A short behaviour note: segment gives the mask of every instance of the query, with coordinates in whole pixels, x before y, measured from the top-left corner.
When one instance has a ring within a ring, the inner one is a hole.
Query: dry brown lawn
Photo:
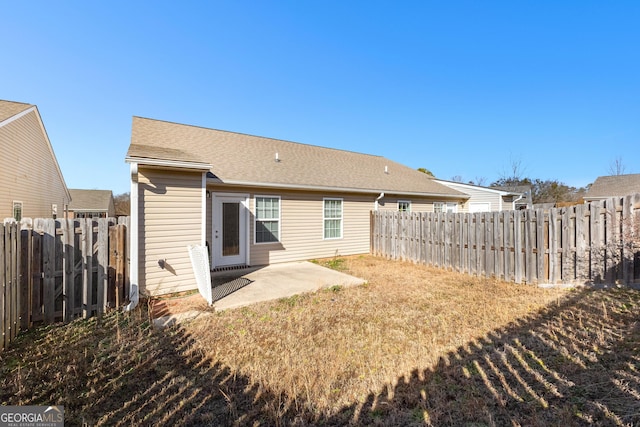
[[[163,332],[150,327],[145,307],[127,316],[113,314],[101,320],[76,321],[67,326],[42,328],[25,334],[6,353],[1,353],[0,404],[63,404],[68,424],[111,425],[465,425],[469,426],[538,425],[640,425],[640,292],[628,289],[588,290],[545,290],[530,286],[509,284],[368,256],[318,261],[368,280],[365,286],[332,289],[219,313],[211,313]]]

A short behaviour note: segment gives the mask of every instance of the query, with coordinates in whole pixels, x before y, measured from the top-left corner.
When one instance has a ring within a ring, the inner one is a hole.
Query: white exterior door
[[[214,194],[213,198],[212,241],[213,267],[215,267],[247,264],[248,230],[248,195],[241,195]]]

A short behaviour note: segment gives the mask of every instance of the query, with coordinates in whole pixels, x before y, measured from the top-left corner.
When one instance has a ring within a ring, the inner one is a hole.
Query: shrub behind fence
[[[2,288],[0,292],[0,349],[6,348],[20,330],[28,329],[35,323],[51,323],[57,321],[69,321],[80,316],[87,318],[123,304],[128,296],[128,218],[120,218],[118,222],[113,218],[63,220],[45,219],[26,220],[19,224],[14,222],[1,225],[0,260],[0,275],[2,279]]]
[[[593,203],[559,208],[478,213],[410,213],[386,211],[374,211],[371,215],[371,253],[393,259],[408,260],[471,274],[497,278],[518,283],[617,284],[640,284],[640,193],[622,198],[613,198]]]

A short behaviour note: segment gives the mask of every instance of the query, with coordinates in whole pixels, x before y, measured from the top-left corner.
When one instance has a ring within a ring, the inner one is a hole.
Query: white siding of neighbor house
[[[35,109],[0,127],[0,145],[1,149],[0,160],[0,220],[13,216],[13,201],[19,201],[23,203],[22,218],[49,218],[53,216],[52,205],[57,205],[57,218],[63,218],[65,205],[69,203],[66,186],[58,168],[57,162],[52,152],[44,130],[38,117]]]
[[[202,203],[202,172],[177,172],[166,170],[141,168],[138,175],[139,242],[139,275],[140,289],[143,294],[156,295],[186,291],[197,288],[187,247],[191,244],[202,245],[203,208]],[[160,267],[158,260],[165,260],[165,269]]]
[[[463,207],[458,210],[460,212],[469,212],[469,204],[475,204],[490,203],[490,211],[513,210],[514,207],[512,202],[507,202],[502,200],[502,196],[500,193],[487,189],[480,188],[473,186],[460,184],[452,182],[440,182],[443,184],[454,189],[468,194],[470,197]]]

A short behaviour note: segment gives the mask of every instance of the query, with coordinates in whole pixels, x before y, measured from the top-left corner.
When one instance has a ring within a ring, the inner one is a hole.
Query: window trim
[[[344,235],[343,224],[344,226],[344,199],[335,197],[324,197],[322,207],[322,218],[323,216],[322,228],[323,240],[336,240],[343,239]],[[329,218],[325,217],[325,205],[327,201],[340,201],[340,218]],[[340,223],[340,237],[326,237],[326,230],[325,225],[327,220],[336,220],[339,219]]]
[[[459,204],[456,202],[444,202],[440,201],[438,202],[434,202],[433,205],[433,212],[436,213],[457,213],[458,211]],[[436,205],[437,205],[441,206],[441,210],[438,212],[436,209]],[[453,210],[449,211],[449,207],[453,207]]]
[[[277,195],[254,195],[254,210],[253,214],[254,218],[253,241],[253,244],[256,245],[277,244],[281,243],[281,225],[282,203],[281,196]],[[257,214],[257,201],[259,198],[272,199],[278,199],[278,219],[259,220]],[[257,242],[257,223],[262,221],[277,221],[278,227],[278,239],[275,241]]]
[[[404,212],[411,213],[412,210],[411,209],[412,205],[411,200],[398,200],[397,203],[397,210],[400,212]],[[400,205],[401,203],[405,203],[407,204],[407,208],[406,210],[402,210],[400,209]]]

